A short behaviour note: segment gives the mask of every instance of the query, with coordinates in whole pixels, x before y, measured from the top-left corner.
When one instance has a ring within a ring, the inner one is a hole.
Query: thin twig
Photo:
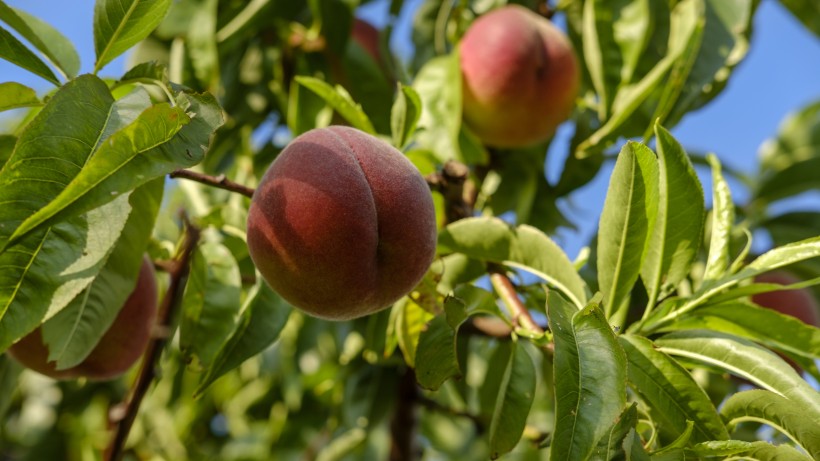
[[[239,184],[226,178],[225,175],[212,176],[189,170],[180,169],[173,171],[168,175],[172,178],[182,178],[195,181],[204,184],[241,194],[248,197],[252,197],[254,193],[255,189]]]
[[[157,374],[158,362],[167,339],[167,334],[153,335],[144,354],[138,377],[132,388],[127,400],[112,408],[109,414],[109,422],[115,426],[115,432],[106,451],[106,461],[119,461],[122,457],[125,443],[138,413],[141,403]],[[170,282],[158,312],[157,326],[156,331],[168,331],[174,310],[178,307],[187,278],[192,254],[199,240],[200,231],[189,223],[187,219],[183,216],[186,226],[185,238],[173,265],[169,265]]]
[[[493,286],[510,311],[514,323],[517,325],[537,333],[544,333],[543,328],[535,322],[527,308],[520,299],[512,282],[503,270],[498,268],[491,268],[490,278]]]

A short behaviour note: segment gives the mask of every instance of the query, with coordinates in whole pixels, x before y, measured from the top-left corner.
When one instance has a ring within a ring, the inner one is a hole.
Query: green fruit
[[[426,272],[435,254],[436,240],[435,210],[429,188],[418,170],[397,150],[377,138],[353,128],[335,126],[309,131],[294,139],[269,167],[255,193],[249,210],[247,236],[249,251],[256,266],[269,285],[292,305],[316,317],[333,320],[353,319],[381,310],[412,290]]]

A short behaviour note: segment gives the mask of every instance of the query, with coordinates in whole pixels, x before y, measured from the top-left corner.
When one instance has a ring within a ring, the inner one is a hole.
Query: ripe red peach
[[[252,260],[269,285],[292,305],[313,316],[331,320],[353,319],[382,310],[412,290],[426,272],[435,254],[436,238],[435,212],[430,191],[422,175],[400,152],[378,138],[349,127],[334,126],[309,131],[295,138],[275,160],[264,175],[253,197],[248,215],[247,242]]]
[[[545,18],[519,5],[508,5],[482,15],[468,29],[460,42],[460,61],[463,89],[463,115],[465,123],[486,144],[497,147],[522,147],[546,140],[554,133],[557,126],[570,116],[579,90],[579,65],[570,41],[562,31]]]
[[[69,369],[57,370],[54,362],[48,362],[48,348],[43,342],[41,328],[36,329],[9,348],[10,355],[27,368],[56,379],[74,379],[82,377],[94,380],[107,380],[115,378],[123,374],[143,355],[151,336],[151,332],[156,321],[157,305],[157,286],[152,262],[146,256],[142,262],[136,285],[117,315],[115,319],[88,356],[79,364]]]

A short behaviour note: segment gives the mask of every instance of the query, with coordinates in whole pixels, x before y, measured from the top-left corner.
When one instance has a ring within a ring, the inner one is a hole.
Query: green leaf
[[[176,169],[195,165],[202,159],[209,146],[212,133],[222,124],[221,111],[212,96],[179,93],[177,106],[172,107],[166,103],[157,104],[146,109],[131,123],[124,128],[115,132],[103,142],[81,170],[49,204],[27,218],[15,231],[10,238],[11,242],[40,227],[99,206],[111,200],[120,194],[133,189],[152,179],[162,176]]]
[[[52,83],[59,85],[59,81],[50,68],[39,58],[14,36],[4,28],[0,27],[0,59],[4,59],[43,78]]]
[[[453,52],[447,55],[432,58],[420,69],[413,83],[413,89],[419,94],[422,109],[418,124],[418,129],[415,134],[415,140],[420,146],[431,149],[442,164],[448,160],[458,160],[470,164],[463,156],[459,146],[459,132],[461,128],[461,77],[458,53]]]
[[[220,65],[216,39],[217,23],[217,14],[218,0],[206,0],[198,2],[191,18],[192,27],[188,29],[186,36],[186,46],[195,78],[201,83],[203,88],[213,91],[219,90],[220,76]]]
[[[780,0],[781,4],[791,11],[795,18],[802,22],[805,27],[819,37],[820,37],[820,8],[818,8],[817,4],[811,0]]]
[[[744,453],[749,451],[761,444],[765,444],[765,442],[752,442],[737,440],[727,440],[723,441],[711,441],[698,443],[686,451],[696,456],[712,457],[715,456],[726,456]]]
[[[795,211],[773,216],[760,223],[760,226],[766,229],[770,234],[776,246],[779,246],[813,237],[817,235],[817,229],[820,229],[820,212],[804,211]]]
[[[649,306],[654,305],[655,301],[670,291],[689,273],[689,269],[697,253],[703,231],[704,217],[704,198],[702,186],[684,150],[668,131],[656,123],[655,128],[658,143],[659,171],[659,198],[657,218],[650,234],[646,256],[641,271],[641,276],[649,294]]]
[[[623,446],[624,442],[630,431],[634,429],[638,421],[637,404],[633,403],[620,415],[609,431],[598,443],[594,451],[589,459],[592,461],[611,461],[624,459],[625,455]]]
[[[12,135],[0,135],[0,171],[11,156],[15,145],[17,141],[16,137]]]
[[[416,377],[420,386],[429,390],[437,390],[448,378],[461,376],[461,372],[457,358],[456,349],[456,329],[449,325],[445,315],[438,315],[429,322],[420,333],[416,355]],[[453,299],[448,302],[458,302]]]
[[[118,85],[135,82],[161,83],[168,84],[168,74],[166,65],[155,61],[151,61],[138,64],[126,72],[117,82]]]
[[[8,7],[4,2],[0,1],[0,20],[5,22],[44,55],[69,79],[73,79],[79,70],[80,66],[79,56],[71,41],[56,29],[39,18],[19,9]]]
[[[623,447],[625,454],[625,461],[650,461],[651,458],[644,447],[640,437],[637,433],[635,429],[631,429],[624,440]]]
[[[2,111],[24,107],[38,106],[42,104],[35,91],[27,86],[13,82],[0,83],[0,111]]]
[[[626,405],[626,394],[627,366],[626,357],[598,303],[594,301],[579,311],[555,291],[549,291],[547,304],[550,329],[554,336],[555,347],[554,360],[555,392],[555,424],[550,455],[550,460],[585,460],[592,454],[600,440],[609,434],[610,429]]]
[[[699,18],[705,18],[705,26],[702,31],[702,42],[705,46],[699,46],[682,90],[669,117],[668,125],[676,124],[686,113],[704,105],[722,91],[736,66],[741,62],[748,52],[754,11],[758,2],[754,0],[704,0],[705,11],[702,6]]]
[[[73,217],[52,227],[31,234],[0,255],[0,347],[3,351],[10,345],[64,308],[91,283],[104,264],[125,223],[128,211],[124,197],[121,202],[116,202],[83,215]]]
[[[395,330],[399,347],[408,366],[415,367],[416,365],[417,348],[419,343],[419,338],[428,321],[429,321],[435,316],[423,309],[420,305],[405,297],[396,302],[393,308],[397,313],[395,320]]]
[[[612,315],[630,293],[639,275],[641,264],[647,245],[648,230],[652,229],[657,211],[658,166],[655,154],[647,147],[639,143],[629,142],[621,150],[613,172],[600,220],[598,238],[598,285],[604,297],[603,303],[608,319]]]
[[[6,414],[12,403],[16,400],[17,396],[15,391],[20,383],[19,378],[23,368],[20,364],[15,361],[6,353],[0,356],[0,418],[6,418]]]
[[[720,368],[745,379],[761,387],[786,397],[803,407],[804,417],[812,419],[820,423],[820,397],[817,392],[795,372],[793,368],[774,353],[748,340],[723,333],[706,330],[690,330],[667,334],[656,341],[659,350],[667,354],[678,356]]]
[[[726,400],[721,409],[721,413],[728,426],[732,427],[740,423],[749,421],[766,424],[776,429],[787,436],[815,459],[820,459],[820,425],[811,422],[805,417],[802,406],[775,393],[759,389],[736,393]]]
[[[512,450],[517,444],[523,433],[535,395],[536,379],[536,372],[533,360],[526,348],[520,340],[513,343],[509,359],[503,372],[489,428],[489,446],[491,459],[495,459]]]
[[[459,252],[476,259],[501,263],[530,272],[549,282],[561,291],[580,309],[586,302],[585,284],[562,249],[542,232],[528,225],[512,227],[498,218],[481,217],[461,219],[447,226],[439,235],[439,252]]]
[[[353,101],[348,92],[341,85],[332,86],[320,79],[312,77],[302,76],[298,76],[293,79],[299,84],[310,90],[321,98],[344,118],[354,127],[371,134],[377,134],[371,122],[359,104]]]
[[[411,87],[399,83],[396,99],[391,110],[391,128],[393,143],[394,146],[399,149],[403,148],[415,131],[417,125],[421,114],[422,107],[420,98],[417,92]]]
[[[201,377],[196,391],[195,396],[201,395],[214,381],[249,358],[263,351],[277,340],[293,309],[259,277],[241,308],[240,317],[236,327],[228,338],[221,346],[206,371]]]
[[[720,162],[715,155],[709,154],[707,160],[712,168],[713,196],[713,205],[709,251],[703,278],[708,281],[721,278],[728,269],[730,261],[730,249],[732,228],[735,220],[735,210],[734,205],[729,187],[722,174]]]
[[[95,74],[108,63],[148,36],[163,20],[173,0],[96,0],[94,12],[94,39],[96,58],[94,70]]]
[[[701,329],[709,329],[747,338],[787,353],[820,360],[820,329],[806,324],[794,317],[782,314],[774,310],[739,301],[721,303],[700,308],[691,314],[680,319],[669,327],[668,330]],[[778,284],[777,289],[784,288]]]
[[[787,445],[774,445],[766,443],[755,443],[750,451],[743,453],[744,457],[757,461],[810,461],[811,459],[791,446]]]
[[[228,340],[235,329],[238,311],[240,307],[241,277],[237,263],[230,251],[224,245],[209,241],[199,245],[193,255],[190,273],[182,299],[180,327],[180,348],[187,357],[195,357],[199,366],[208,367],[212,364],[223,343]]]
[[[630,385],[651,408],[653,417],[659,423],[662,436],[668,441],[674,440],[677,436],[685,431],[689,423],[693,424],[691,441],[696,442],[728,439],[729,435],[715,408],[704,391],[684,368],[672,358],[656,349],[650,340],[639,336],[623,335],[618,338],[628,358],[628,375]]]
[[[158,179],[105,206],[89,212],[90,217],[99,212],[109,227],[122,230],[121,234],[115,235],[118,239],[100,272],[88,287],[61,311],[43,325],[42,330],[43,342],[49,347],[49,362],[56,362],[57,369],[70,368],[82,362],[94,348],[107,330],[134,289],[162,198],[164,181]]]
[[[820,101],[815,101],[795,113],[788,116],[781,124],[777,137],[764,143],[760,151],[760,172],[753,194],[756,200],[771,202],[817,187],[817,181],[807,168],[818,168],[818,149],[820,145]]]

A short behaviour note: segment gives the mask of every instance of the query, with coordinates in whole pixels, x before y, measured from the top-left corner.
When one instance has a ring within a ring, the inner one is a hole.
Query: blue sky
[[[686,116],[673,132],[685,147],[702,152],[715,152],[724,163],[742,171],[751,172],[757,168],[757,151],[762,142],[776,133],[778,125],[786,115],[820,97],[820,41],[795,20],[779,3],[773,0],[763,0],[755,17],[755,27],[749,53],[733,74],[726,89],[707,106]],[[33,13],[56,27],[73,41],[81,56],[83,73],[93,70],[94,53],[92,32],[93,0],[73,0],[69,2],[57,2],[53,0],[6,0],[7,4]],[[561,204],[568,214],[582,228],[579,233],[565,231],[555,237],[572,258],[594,232],[610,175],[606,169],[589,185],[575,194],[571,202]],[[41,92],[50,88],[50,83],[0,60],[0,81],[17,81],[31,86]],[[392,46],[398,53],[406,53],[410,48],[409,29],[406,24],[401,24]],[[378,16],[385,13],[389,2],[379,1],[364,10],[364,16],[376,23],[384,22]],[[119,58],[103,69],[102,75],[118,76],[124,71],[125,59]],[[820,194],[814,194],[796,201],[797,205],[820,210]],[[548,166],[549,176],[557,175],[563,160],[557,155],[553,155]],[[739,184],[731,182],[736,200],[743,202],[747,196]],[[706,174],[702,176],[709,201],[710,179]],[[414,9],[420,0],[408,0],[405,8]]]

